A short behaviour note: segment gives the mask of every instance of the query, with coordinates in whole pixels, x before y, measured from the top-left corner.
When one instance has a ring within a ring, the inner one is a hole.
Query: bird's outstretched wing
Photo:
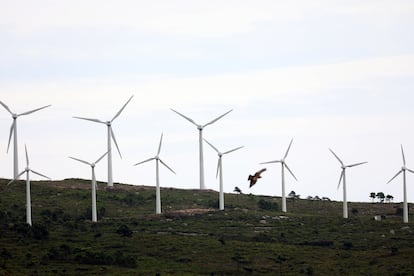
[[[264,168],[255,173],[255,176],[259,178],[261,178],[261,174],[265,171],[266,171],[266,168]]]

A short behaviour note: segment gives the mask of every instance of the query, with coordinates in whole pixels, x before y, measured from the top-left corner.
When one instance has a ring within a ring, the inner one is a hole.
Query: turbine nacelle
[[[197,125],[197,129],[200,131],[204,130],[203,129],[203,126],[201,125]]]
[[[12,117],[14,120],[18,118],[18,114],[14,113],[13,112]]]
[[[105,123],[109,128],[111,126],[112,122],[110,121],[106,121]]]

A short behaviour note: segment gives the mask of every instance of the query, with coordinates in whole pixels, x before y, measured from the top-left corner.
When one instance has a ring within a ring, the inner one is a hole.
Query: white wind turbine
[[[392,179],[387,182],[387,184],[391,182],[394,179],[400,174],[403,173],[403,195],[404,199],[403,206],[403,221],[404,223],[408,223],[408,209],[407,200],[406,181],[406,171],[408,171],[412,173],[414,173],[414,171],[410,169],[409,170],[406,166],[405,154],[404,156],[403,146],[401,145],[402,156],[403,160],[403,165],[401,169]]]
[[[14,161],[14,166],[13,171],[14,171],[13,175],[14,179],[18,179],[18,175],[19,171],[18,166],[18,152],[17,131],[17,118],[24,115],[28,115],[35,112],[48,107],[52,105],[50,105],[44,106],[36,109],[19,114],[15,113],[12,112],[8,106],[4,103],[0,101],[0,103],[12,116],[13,122],[10,129],[7,151],[8,152],[10,145],[12,135],[13,137],[13,147],[14,157],[13,155]]]
[[[203,148],[203,130],[205,127],[214,123],[232,111],[232,110],[229,111],[211,121],[206,124],[202,125],[197,124],[195,121],[173,109],[171,109],[171,110],[190,122],[191,123],[195,125],[199,131],[199,162],[200,170],[199,168],[200,174],[200,189],[205,189],[204,172],[204,167]]]
[[[338,161],[340,162],[342,170],[341,173],[337,189],[339,189],[339,188],[343,179],[343,218],[348,218],[347,196],[346,187],[346,173],[345,175],[346,168],[354,167],[357,166],[368,163],[369,162],[362,162],[349,165],[345,165],[341,159],[332,151],[334,150],[329,149]]]
[[[98,119],[80,117],[74,116],[74,118],[91,121],[96,123],[100,123],[106,125],[107,127],[107,143],[108,165],[108,186],[112,187],[113,185],[112,161],[112,140],[114,142],[120,156],[122,158],[114,133],[112,129],[112,124],[114,120],[118,117],[133,97],[132,95],[129,99],[110,121],[102,121]]]
[[[241,146],[225,152],[221,152],[209,142],[205,139],[203,140],[214,149],[217,153],[219,158],[218,159],[217,170],[216,175],[216,179],[218,175],[220,172],[220,183],[219,202],[219,208],[220,210],[224,210],[224,201],[223,182],[223,177],[222,160],[222,156],[230,153],[240,149],[244,147],[245,146]]]
[[[286,200],[285,189],[285,176],[284,169],[286,168],[296,181],[298,180],[288,166],[285,160],[288,154],[292,144],[293,140],[292,138],[291,141],[286,152],[284,156],[281,160],[270,161],[261,163],[261,164],[280,163],[281,163],[281,167],[282,185],[282,210],[283,212],[287,212]]]
[[[76,158],[72,157],[68,157],[70,158],[90,166],[92,170],[92,215],[92,220],[93,222],[97,222],[97,216],[96,197],[96,192],[97,186],[95,172],[95,165],[109,153],[107,151],[105,154],[101,156],[98,160],[93,163],[90,163],[86,161]]]
[[[26,220],[27,224],[32,225],[32,221],[31,202],[30,179],[29,174],[31,172],[42,177],[46,178],[50,180],[50,178],[31,169],[30,170],[29,164],[29,160],[26,146],[25,144],[26,162],[26,167],[24,171],[23,171],[19,174],[12,180],[7,184],[9,185],[15,181],[21,176],[25,173],[26,173]]]
[[[162,133],[161,136],[158,149],[156,156],[143,161],[135,164],[134,166],[135,166],[154,160],[156,161],[156,214],[161,214],[161,199],[160,192],[159,173],[159,162],[165,166],[168,169],[175,174],[176,174],[169,166],[160,159],[159,155],[161,151],[162,141],[163,137]]]

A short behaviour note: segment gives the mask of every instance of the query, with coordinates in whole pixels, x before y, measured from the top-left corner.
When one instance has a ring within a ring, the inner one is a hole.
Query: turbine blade
[[[116,140],[114,133],[111,127],[110,130],[111,136],[114,142],[119,154],[121,159],[122,159],[122,156]]]
[[[70,158],[77,161],[88,165],[90,166],[92,165],[88,162],[74,157],[70,157],[69,155],[69,159]]]
[[[113,118],[111,121],[112,122],[118,117],[127,105],[132,99],[134,96],[132,95],[124,105]]]
[[[25,170],[21,172],[16,178],[11,180],[7,185],[9,185],[20,178],[26,171],[27,170]]]
[[[218,149],[215,147],[209,142],[205,139],[203,139],[206,143],[218,153],[220,153]]]
[[[29,111],[19,114],[18,116],[21,116],[30,114],[43,109],[51,106],[52,105],[49,105],[45,106]]]
[[[217,179],[219,173],[221,161],[221,158],[219,157],[217,164],[216,179]]]
[[[193,124],[198,127],[198,126],[192,119],[188,117],[173,109],[171,109],[171,110],[179,115]]]
[[[10,131],[8,143],[7,152],[8,153],[11,141],[12,135],[14,134],[16,121],[14,119],[13,122],[11,126]]]
[[[401,169],[398,173],[391,178],[387,183],[388,184],[393,180],[400,174],[404,171]]]
[[[245,146],[242,146],[235,148],[231,150],[224,152],[223,155],[226,154],[233,152],[240,149],[244,147]]]
[[[157,155],[159,155],[161,151],[162,142],[163,138],[163,134],[162,132],[160,139],[159,145],[157,153]]]
[[[28,168],[29,166],[29,159],[26,145],[25,143],[25,150],[26,162]]]
[[[281,161],[279,160],[274,160],[276,161],[271,161],[259,163],[262,164],[266,164],[277,163],[281,163]]]
[[[89,118],[81,117],[73,116],[73,118],[84,120],[90,121],[98,123],[106,124],[106,122],[104,122],[98,119]]]
[[[7,105],[1,101],[0,100],[0,104],[12,115],[13,115],[13,113]]]
[[[160,159],[158,160],[167,168],[172,172],[175,174],[176,174],[174,170],[172,169],[165,163]]]
[[[407,168],[405,169],[412,173],[414,173],[414,171],[410,169]]]
[[[401,144],[401,149],[403,161],[403,165],[406,166],[406,161],[404,152],[403,147]]]
[[[52,178],[49,178],[49,177],[42,174],[33,170],[30,170],[31,172],[45,178],[50,180]]]
[[[286,163],[284,163],[284,165],[289,172],[294,178],[297,182],[298,181],[296,177],[290,169]]]
[[[208,123],[203,126],[203,128],[214,123],[226,115],[232,111],[233,111],[232,109],[228,111],[227,112],[220,116]]]
[[[349,168],[352,167],[358,166],[364,164],[369,163],[367,162],[362,162],[354,164],[345,166],[348,168],[349,166]]]
[[[283,159],[286,159],[287,156],[291,147],[293,140],[293,138],[292,138],[289,145],[287,150],[285,154]]]
[[[96,164],[102,160],[108,153],[107,151],[106,153],[101,156],[95,163]]]
[[[341,159],[332,151],[334,150],[329,149],[335,157],[341,164],[342,166],[343,164],[343,163]]]
[[[150,158],[148,159],[135,164],[133,165],[135,166],[148,162],[155,159],[155,157]]]
[[[341,184],[342,179],[344,176],[344,172],[345,174],[344,170],[342,170],[339,181],[337,188],[338,190]]]

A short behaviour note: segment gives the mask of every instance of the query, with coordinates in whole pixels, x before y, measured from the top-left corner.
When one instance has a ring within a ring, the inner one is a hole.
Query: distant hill
[[[91,223],[91,185],[89,180],[67,179],[60,181],[33,181],[32,188],[33,227],[25,225],[25,182],[19,181],[8,186],[9,180],[0,178],[0,275],[29,274],[74,274],[78,275],[99,274],[128,275],[211,274],[332,275],[412,275],[414,271],[412,260],[414,256],[414,224],[402,224],[401,204],[391,203],[349,203],[350,219],[342,219],[342,202],[303,200],[288,200],[288,213],[281,213],[281,198],[243,194],[225,194],[226,211],[218,211],[218,193],[211,190],[186,190],[167,188],[161,190],[163,215],[155,215],[155,187],[127,185],[116,183],[114,188],[108,188],[105,183],[98,183],[97,203],[98,209],[98,223]],[[374,221],[373,216],[382,216],[382,221]]]

